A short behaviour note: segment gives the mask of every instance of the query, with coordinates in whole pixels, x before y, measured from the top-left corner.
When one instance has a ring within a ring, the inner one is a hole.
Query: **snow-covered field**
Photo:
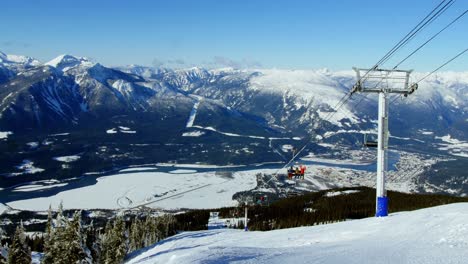
[[[15,209],[34,210],[47,210],[48,206],[57,207],[62,200],[65,208],[107,208],[111,209],[126,208],[131,208],[143,205],[158,208],[168,209],[191,208],[213,208],[236,205],[238,201],[232,200],[233,193],[253,189],[256,185],[256,175],[259,171],[234,172],[230,178],[222,175],[217,175],[215,171],[202,173],[191,170],[174,169],[170,172],[151,172],[147,171],[135,172],[127,172],[98,178],[98,182],[95,185],[64,191],[50,197],[29,199],[11,202],[7,204]],[[36,186],[22,187],[21,191],[35,190]]]
[[[126,264],[185,263],[344,263],[350,264],[355,263],[386,263],[390,264],[399,263],[467,263],[468,255],[468,203],[460,203],[407,212],[395,213],[383,218],[371,218],[318,226],[295,228],[264,232],[245,232],[238,230],[217,230],[186,232],[164,240],[134,255]]]
[[[444,150],[453,155],[463,157],[468,157],[468,150],[467,152],[468,146],[468,142],[462,141],[454,138],[449,135],[445,135],[447,136],[439,137],[434,137],[437,139],[441,139],[444,143],[439,143],[439,148],[440,150]]]
[[[46,185],[33,184],[20,186],[15,188],[14,191],[17,192],[26,192],[35,191],[44,190],[52,188],[65,186],[68,184],[66,183],[60,183],[56,184]]]
[[[0,131],[0,139],[5,139],[9,137],[7,136],[13,133],[8,131],[4,132]]]
[[[82,157],[78,155],[70,155],[68,156],[54,157],[53,159],[57,161],[63,162],[67,163],[76,161],[80,159]]]
[[[16,176],[24,174],[32,174],[42,172],[45,170],[34,166],[34,162],[26,159],[22,161],[23,162],[19,165],[15,167],[18,169],[23,171],[22,172],[18,172],[10,173],[9,176]]]
[[[206,133],[202,131],[198,131],[199,130],[190,132],[185,132],[181,135],[184,137],[199,137],[205,134]]]
[[[287,172],[280,169],[282,164],[268,168],[262,168],[239,166],[220,166],[200,164],[176,164],[159,163],[157,164],[126,168],[113,175],[99,177],[96,184],[84,187],[66,190],[49,197],[35,198],[14,201],[7,204],[13,208],[38,211],[45,210],[51,205],[56,208],[62,200],[65,208],[81,208],[86,209],[101,208],[106,209],[135,208],[143,205],[168,210],[190,208],[214,208],[237,205],[237,201],[232,199],[234,193],[256,189],[253,192],[276,192],[272,186],[257,186],[257,174],[261,173],[276,183],[278,179],[272,174]],[[374,188],[376,180],[374,172],[345,168],[340,165],[363,164],[358,160],[346,160],[346,162],[338,162],[334,159],[308,156],[315,160],[329,164],[308,165],[304,180],[290,181],[288,187],[293,191],[315,191],[340,187],[366,186]],[[406,192],[414,192],[419,187],[424,187],[418,181],[418,177],[439,160],[436,159],[426,159],[417,154],[400,152],[400,160],[396,165],[397,171],[390,171],[387,176],[387,189]],[[58,187],[65,187],[69,182],[36,182],[15,187],[12,191],[25,193],[48,190]],[[88,174],[86,177],[95,177]]]
[[[113,128],[106,130],[106,133],[109,134],[115,134],[120,132],[121,133],[134,134],[137,132],[128,127],[120,126],[117,128]]]

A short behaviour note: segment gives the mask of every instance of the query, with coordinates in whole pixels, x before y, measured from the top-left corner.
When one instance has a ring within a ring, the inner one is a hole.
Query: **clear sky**
[[[376,62],[442,0],[326,0],[147,0],[79,0],[75,1],[33,0],[4,0],[0,5],[0,51],[9,54],[29,55],[45,62],[61,54],[70,54],[89,57],[103,64],[111,66],[131,64],[152,65],[174,65],[180,67],[189,67],[194,65],[300,69],[328,68],[334,70],[349,70],[352,66],[369,67]],[[468,14],[400,67],[424,71],[431,70],[468,47]],[[457,0],[452,7],[420,34],[385,66],[391,67],[402,58],[468,8],[468,0]],[[468,53],[447,66],[444,70],[468,71]]]

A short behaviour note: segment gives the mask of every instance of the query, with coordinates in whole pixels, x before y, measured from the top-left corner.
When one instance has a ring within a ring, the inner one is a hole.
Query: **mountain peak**
[[[16,55],[12,55],[6,54],[0,51],[0,63],[12,64],[15,65],[20,64],[25,66],[26,67],[32,67],[40,65],[39,61],[31,57],[25,56]]]
[[[81,65],[91,65],[92,63],[88,58],[84,57],[76,57],[72,55],[67,54],[63,54],[44,64],[54,67],[59,70],[62,71],[66,71],[71,68]]]

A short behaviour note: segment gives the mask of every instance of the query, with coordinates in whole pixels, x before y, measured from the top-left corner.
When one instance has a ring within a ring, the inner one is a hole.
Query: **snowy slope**
[[[0,215],[3,214],[7,209],[8,211],[8,207],[2,203],[0,203]]]
[[[385,218],[372,218],[326,225],[288,229],[265,232],[245,232],[238,230],[217,230],[190,232],[183,233],[165,240],[147,249],[128,261],[127,264],[170,263],[328,263],[390,263],[465,263],[468,258],[468,203],[460,203],[431,208],[410,212],[395,213]]]
[[[250,79],[250,89],[264,91],[268,91],[287,94],[289,96],[296,96],[302,100],[295,100],[294,108],[299,109],[302,107],[308,107],[309,104],[316,105],[327,105],[333,107],[337,105],[340,100],[348,91],[352,84],[354,74],[350,72],[332,73],[326,70],[276,70],[278,69],[268,70],[260,70],[261,74]],[[351,108],[346,105],[337,112],[330,121],[336,125],[341,126],[340,121],[344,118],[350,118],[355,124],[359,119],[352,113]],[[320,118],[324,118],[329,113],[319,111]],[[342,80],[348,81],[343,83]],[[287,108],[286,104],[283,108]]]

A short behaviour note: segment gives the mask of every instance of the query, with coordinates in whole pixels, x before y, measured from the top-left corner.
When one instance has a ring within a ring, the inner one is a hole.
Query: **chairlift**
[[[377,147],[378,145],[378,141],[377,143],[376,137],[371,137],[368,133],[364,133],[364,145],[367,147]]]

